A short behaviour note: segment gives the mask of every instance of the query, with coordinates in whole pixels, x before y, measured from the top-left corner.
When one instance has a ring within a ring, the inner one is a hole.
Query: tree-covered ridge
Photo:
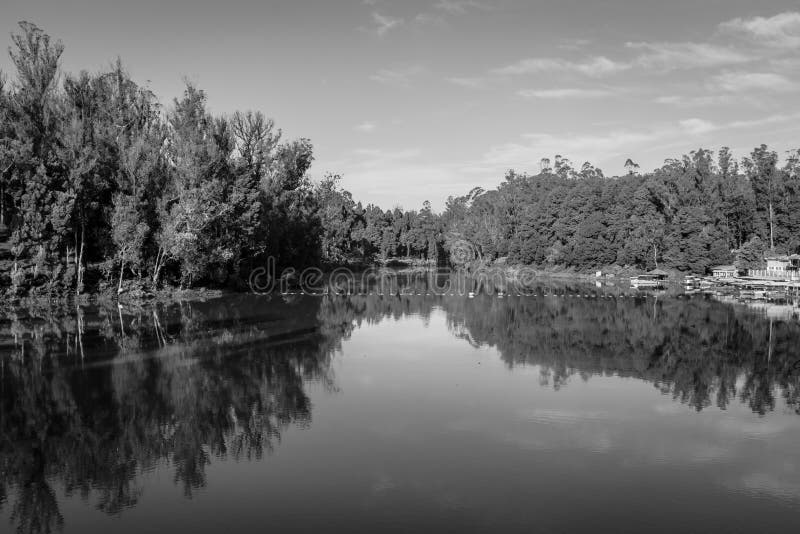
[[[0,257],[3,269],[0,284],[16,295],[30,290],[83,293],[86,284],[115,284],[121,292],[127,278],[155,288],[164,282],[181,286],[204,285],[243,286],[251,269],[274,257],[280,267],[357,262],[378,253],[385,258],[400,253],[427,253],[430,238],[419,234],[433,216],[429,208],[422,212],[382,211],[372,205],[362,209],[339,185],[335,175],[313,184],[307,173],[314,156],[309,139],[285,141],[272,121],[259,112],[237,112],[227,118],[209,113],[205,92],[191,84],[165,109],[150,90],[130,79],[119,60],[105,72],[61,75],[59,66],[64,47],[31,23],[21,23],[9,52],[17,71],[12,83],[0,75]]]
[[[797,151],[790,153],[784,166],[778,166],[778,155],[762,144],[738,165],[728,148],[722,148],[717,155],[708,150],[699,149],[679,159],[667,160],[662,167],[649,174],[639,174],[636,165],[629,161],[629,175],[609,179],[587,162],[578,172],[564,159],[557,156],[554,167],[545,159],[540,173],[533,176],[511,172],[497,189],[488,192],[478,189],[465,196],[449,199],[443,217],[449,240],[466,239],[476,245],[479,254],[490,259],[506,256],[513,262],[541,265],[563,265],[583,269],[609,265],[632,266],[648,269],[664,266],[697,273],[706,273],[710,267],[737,259],[743,268],[762,261],[764,249],[792,253],[800,250],[800,158]]]

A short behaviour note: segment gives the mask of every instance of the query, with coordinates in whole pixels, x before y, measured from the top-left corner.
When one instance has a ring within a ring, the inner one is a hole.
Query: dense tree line
[[[429,202],[425,201],[421,210],[403,210],[399,208],[385,211],[374,205],[364,207],[353,199],[351,194],[338,186],[339,176],[328,176],[321,181],[317,189],[319,201],[323,207],[321,212],[322,232],[321,241],[323,258],[330,263],[337,264],[359,262],[364,263],[377,260],[385,261],[394,258],[415,259],[436,262],[445,259],[442,252],[443,230],[440,216],[433,211]]]
[[[314,158],[310,140],[283,141],[273,122],[259,112],[238,112],[222,118],[208,112],[206,93],[189,83],[182,95],[164,110],[152,92],[130,79],[119,60],[106,72],[61,75],[59,66],[64,47],[31,23],[21,23],[10,52],[17,73],[12,83],[0,75],[0,241],[3,264],[1,284],[17,293],[32,289],[82,292],[93,269],[107,285],[114,280],[120,292],[127,278],[156,287],[163,281],[182,286],[242,284],[253,265],[263,265],[269,255],[281,266],[303,267],[323,263],[351,263],[378,256],[385,258],[402,253],[427,255],[433,239],[428,223],[434,218],[429,206],[418,212],[389,211],[355,203],[333,175],[315,184],[306,174]]]
[[[557,155],[554,166],[544,159],[539,175],[526,175],[510,171],[497,190],[475,189],[465,196],[449,198],[442,218],[445,224],[445,239],[452,243],[464,239],[473,244],[477,256],[491,260],[504,256],[514,263],[567,266],[582,269],[611,265],[630,266],[645,269],[665,267],[705,274],[711,266],[736,260],[744,268],[761,263],[765,251],[794,253],[800,249],[800,158],[797,151],[790,153],[784,166],[779,166],[777,153],[762,144],[739,164],[727,147],[716,153],[701,148],[679,159],[671,159],[653,173],[639,174],[637,164],[627,160],[628,175],[606,179],[600,170],[587,163],[578,171],[566,159]]]

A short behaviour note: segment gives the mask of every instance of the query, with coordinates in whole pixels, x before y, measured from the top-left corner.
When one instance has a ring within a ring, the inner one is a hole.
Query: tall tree
[[[776,234],[776,204],[782,193],[782,185],[781,174],[777,167],[778,156],[776,152],[769,150],[767,146],[763,144],[753,150],[749,158],[745,158],[744,165],[755,194],[756,219],[762,234],[766,236],[771,250],[775,250]]]

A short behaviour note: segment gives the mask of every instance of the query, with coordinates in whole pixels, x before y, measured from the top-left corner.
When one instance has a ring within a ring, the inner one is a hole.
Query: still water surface
[[[594,296],[590,287],[561,287],[559,296],[533,297],[382,296],[266,297],[243,295],[205,301],[123,308],[92,306],[64,310],[24,308],[0,320],[0,532],[262,532],[270,530],[285,532],[792,532],[800,525],[800,322],[789,316],[768,317],[764,311],[703,296],[632,296],[623,292]]]

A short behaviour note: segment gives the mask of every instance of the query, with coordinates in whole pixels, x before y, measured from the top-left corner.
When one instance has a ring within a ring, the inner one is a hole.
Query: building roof
[[[656,269],[651,271],[647,274],[658,276],[669,276],[669,273],[663,270],[660,269]]]
[[[764,258],[765,260],[782,261],[789,261],[790,257],[786,255],[765,255]]]
[[[720,266],[716,266],[711,269],[713,271],[737,271],[736,267],[733,265],[722,265]]]

